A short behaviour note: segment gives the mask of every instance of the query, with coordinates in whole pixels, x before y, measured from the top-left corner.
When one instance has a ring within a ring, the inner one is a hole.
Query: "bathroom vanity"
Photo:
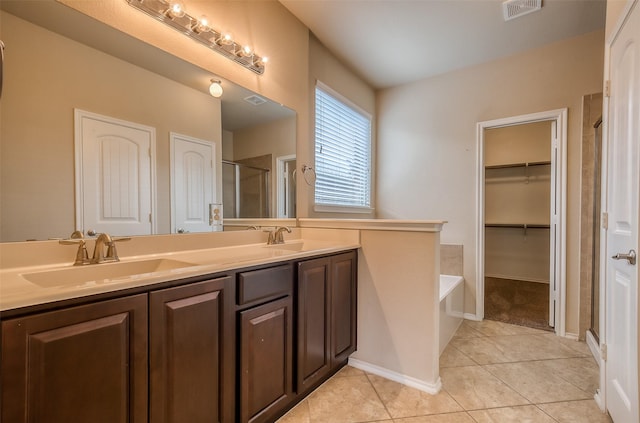
[[[45,421],[52,422],[88,421],[95,422],[185,422],[189,421],[256,422],[273,421],[344,365],[356,346],[356,299],[357,245],[345,244],[322,248],[304,248],[294,242],[273,249],[270,258],[249,259],[233,264],[204,264],[195,252],[173,256],[171,260],[193,260],[193,266],[161,270],[136,276],[134,283],[123,277],[115,290],[103,289],[88,295],[68,295],[66,299],[37,302],[25,307],[2,309],[2,420],[9,422]],[[9,282],[2,290],[10,296],[19,275],[3,273]],[[47,286],[44,290],[66,290],[64,286]],[[262,251],[265,246],[252,246],[247,251]],[[27,280],[39,280],[30,273],[23,273]],[[78,293],[87,288],[78,283]]]

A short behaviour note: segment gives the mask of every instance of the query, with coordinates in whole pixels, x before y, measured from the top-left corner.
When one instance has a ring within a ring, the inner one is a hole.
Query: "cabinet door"
[[[147,295],[142,294],[134,296],[14,319],[2,322],[2,421],[15,423],[28,422],[67,423],[71,422],[142,423],[147,421]]]
[[[225,359],[230,358],[233,352],[227,349],[233,346],[233,313],[232,304],[231,278],[227,277],[153,292],[149,293],[150,321],[150,421],[155,423],[206,422],[233,421],[233,405],[234,383],[233,365],[225,366]]]
[[[330,262],[329,257],[301,262],[298,266],[297,331],[297,393],[302,392],[310,388],[318,381],[328,374],[331,369],[330,326]]]
[[[292,300],[290,296],[240,312],[241,337],[240,348],[240,421],[244,423],[249,422],[265,422],[272,421],[274,414],[281,410],[292,399]]]
[[[356,350],[357,334],[357,257],[355,251],[331,257],[331,325],[332,365],[337,365],[347,360],[349,356]]]

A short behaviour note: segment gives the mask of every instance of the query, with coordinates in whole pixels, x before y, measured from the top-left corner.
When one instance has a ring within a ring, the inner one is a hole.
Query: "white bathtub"
[[[440,330],[439,337],[439,353],[441,354],[451,339],[462,322],[464,311],[464,278],[461,276],[445,275],[440,275],[440,307],[439,326]]]

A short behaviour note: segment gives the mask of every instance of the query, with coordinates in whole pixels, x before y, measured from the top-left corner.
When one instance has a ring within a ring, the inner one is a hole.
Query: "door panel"
[[[203,232],[212,231],[213,227],[209,220],[209,205],[215,202],[215,143],[196,139],[172,133],[170,138],[172,153],[171,179],[172,187],[172,233],[187,232]]]
[[[14,319],[2,322],[2,422],[51,422],[142,423],[147,421],[147,298],[145,294]]]
[[[615,422],[638,421],[638,331],[637,327],[638,309],[638,267],[625,260],[618,260],[611,257],[619,253],[625,254],[632,250],[638,251],[639,198],[640,180],[639,169],[640,163],[640,8],[637,3],[611,46],[610,67],[610,92],[607,143],[608,147],[607,200],[608,223],[606,250],[606,332],[607,358],[605,370],[607,408]]]
[[[330,331],[330,260],[326,258],[304,261],[298,265],[298,355],[297,391],[302,392],[312,386],[319,380],[329,373],[331,364]]]
[[[233,392],[229,378],[225,378],[225,369],[223,360],[225,343],[231,343],[229,330],[222,325],[231,303],[225,296],[225,284],[231,283],[229,277],[152,292],[150,297],[150,421],[159,423],[182,422],[220,422],[231,419],[230,409],[225,408]]]
[[[357,266],[355,253],[351,252],[331,258],[331,306],[332,360],[333,364],[338,364],[348,359],[349,355],[356,350],[357,334],[356,318],[357,314],[357,281],[356,272]]]
[[[118,235],[146,235],[152,233],[152,209],[151,146],[155,139],[155,129],[148,127],[76,110],[76,142],[77,154],[81,157],[77,195],[82,195],[81,200],[76,202],[81,205],[81,220],[83,224],[81,230],[91,230]]]
[[[292,353],[292,300],[290,296],[240,312],[241,337],[240,346],[240,417],[241,423],[254,422],[266,422],[273,421],[273,415],[291,400],[293,372],[292,367],[293,358]]]

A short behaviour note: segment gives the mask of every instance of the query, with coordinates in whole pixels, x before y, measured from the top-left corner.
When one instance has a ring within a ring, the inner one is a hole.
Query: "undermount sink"
[[[268,245],[267,248],[278,250],[284,250],[292,252],[302,252],[306,251],[317,250],[329,247],[331,244],[319,241],[301,240],[293,240],[291,241],[286,241],[285,243]]]
[[[170,259],[153,259],[141,261],[120,262],[96,264],[84,266],[69,267],[62,269],[58,269],[21,274],[21,276],[30,282],[43,287],[79,286],[89,284],[96,284],[107,283],[157,272],[165,271],[194,266],[196,264]]]
[[[288,243],[276,244],[268,245],[267,248],[278,250],[297,251],[304,251],[305,246],[304,242],[290,242],[292,243],[286,242]]]

